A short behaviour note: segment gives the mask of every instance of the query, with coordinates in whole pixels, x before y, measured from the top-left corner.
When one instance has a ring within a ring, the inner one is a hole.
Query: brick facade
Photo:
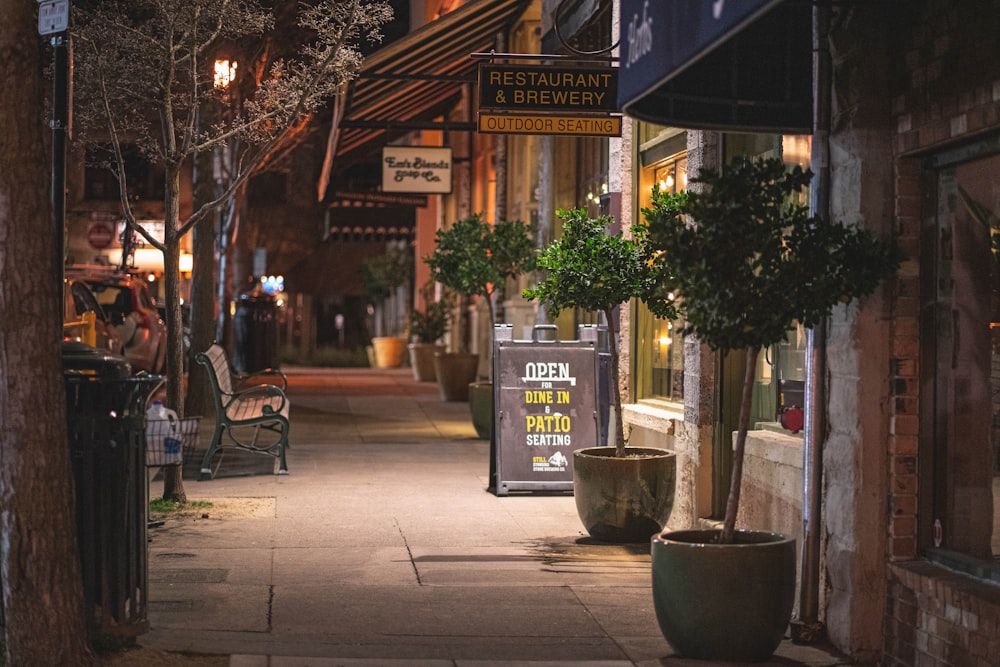
[[[889,453],[888,581],[883,665],[996,665],[1000,659],[1000,589],[919,559],[921,510],[929,511],[929,489],[921,487],[920,462],[920,336],[919,325],[920,241],[921,215],[928,210],[924,198],[929,189],[922,163],[927,154],[1000,133],[1000,1],[928,0],[909,4],[894,27],[892,97],[895,178],[894,191],[894,218],[896,238],[908,259],[894,284],[891,329],[891,389]]]

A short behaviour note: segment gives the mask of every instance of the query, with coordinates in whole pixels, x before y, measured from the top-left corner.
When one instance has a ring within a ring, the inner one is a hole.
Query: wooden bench
[[[200,473],[200,480],[212,479],[211,461],[214,455],[225,446],[275,457],[278,462],[277,474],[288,474],[285,451],[288,446],[289,418],[289,405],[286,395],[287,379],[282,371],[271,369],[245,375],[236,375],[232,371],[223,348],[214,343],[209,349],[196,355],[197,362],[205,366],[211,381],[216,413],[216,426],[211,443],[202,461]],[[259,442],[262,429],[276,434],[275,441],[263,443]],[[248,380],[255,378],[265,379],[277,377],[276,384],[247,384]],[[228,435],[228,442],[223,442],[223,434]]]

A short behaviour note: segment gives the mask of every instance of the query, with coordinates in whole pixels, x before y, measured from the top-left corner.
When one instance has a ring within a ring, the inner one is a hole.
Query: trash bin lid
[[[104,378],[129,378],[132,374],[131,366],[125,358],[93,347],[77,341],[62,341],[62,359],[63,371],[65,375],[77,375],[98,376]]]

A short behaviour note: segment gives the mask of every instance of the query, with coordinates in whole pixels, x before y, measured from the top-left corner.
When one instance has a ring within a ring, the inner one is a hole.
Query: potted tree
[[[489,354],[492,350],[493,329],[496,315],[494,299],[497,290],[506,284],[507,280],[534,268],[534,246],[531,226],[519,220],[501,221],[492,225],[478,213],[454,222],[449,228],[437,231],[435,251],[425,259],[431,270],[432,277],[461,296],[460,310],[463,314],[469,298],[480,297],[486,302],[489,324]],[[472,366],[471,377],[461,378],[447,384],[449,396],[445,397],[446,387],[442,380],[442,371],[455,359],[450,355],[438,354],[438,380],[445,400],[469,400],[478,434],[484,438],[489,437],[492,423],[492,386],[487,377],[473,393],[477,399],[474,403],[470,400],[470,385],[477,381],[478,356]],[[459,318],[459,355],[468,355],[470,333]]]
[[[524,297],[545,303],[554,316],[567,307],[603,313],[611,339],[609,391],[615,418],[614,447],[596,446],[574,451],[574,496],[580,518],[590,535],[602,541],[625,542],[646,541],[664,527],[672,509],[675,489],[676,454],[666,449],[627,447],[622,419],[622,402],[619,381],[619,352],[613,309],[633,298],[644,298],[657,316],[667,316],[673,313],[671,302],[648,298],[656,283],[644,227],[634,224],[631,238],[606,233],[612,217],[590,218],[584,210],[561,210],[556,213],[565,221],[562,237],[552,242],[538,254],[537,265],[545,274],[535,287],[524,291]]]
[[[400,311],[406,307],[396,289],[406,284],[411,272],[411,261],[409,253],[399,248],[390,248],[386,253],[367,259],[362,268],[362,282],[374,308],[374,334],[372,341],[374,356],[374,365],[379,368],[390,368],[400,366],[403,360],[406,341],[401,336],[401,322]]]
[[[643,209],[662,291],[672,293],[677,311],[685,317],[684,331],[716,351],[746,350],[746,367],[725,519],[720,529],[662,532],[652,540],[654,603],[662,633],[675,650],[688,657],[737,661],[764,660],[777,648],[790,620],[795,588],[795,541],[777,533],[736,529],[755,368],[759,351],[782,340],[796,321],[809,328],[820,324],[835,305],[868,295],[899,266],[900,256],[894,246],[878,239],[871,231],[847,227],[810,215],[798,196],[812,176],[797,166],[789,172],[779,158],[751,161],[742,157],[721,173],[704,168],[692,182],[701,184],[702,190],[673,195],[654,189],[651,208]]]
[[[423,310],[413,309],[409,314],[409,330],[411,341],[408,345],[411,366],[416,382],[432,382],[437,380],[434,366],[434,358],[437,353],[444,352],[446,348],[439,342],[448,329],[454,305],[454,295],[448,288],[444,288],[439,297],[435,298],[435,283],[429,280],[420,290],[424,305]]]

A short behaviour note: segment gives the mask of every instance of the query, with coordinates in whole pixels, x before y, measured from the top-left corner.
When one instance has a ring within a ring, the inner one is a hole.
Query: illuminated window
[[[644,304],[636,303],[634,367],[636,397],[640,399],[656,398],[676,402],[683,402],[684,356],[683,351],[682,320],[671,321],[654,317]],[[656,162],[643,170],[640,179],[642,198],[639,207],[650,207],[652,187],[656,183],[662,191],[674,192],[685,189],[687,185],[687,156],[682,152]]]

